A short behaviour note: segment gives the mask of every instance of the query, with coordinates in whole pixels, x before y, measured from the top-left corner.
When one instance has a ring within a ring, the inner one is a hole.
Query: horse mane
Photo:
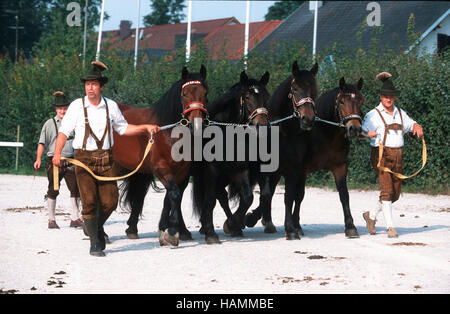
[[[155,103],[152,106],[159,120],[160,125],[171,124],[176,122],[180,120],[183,109],[181,97],[181,87],[184,82],[180,79],[172,85],[166,93]],[[189,73],[188,81],[192,80],[196,80],[201,81],[203,85],[207,88],[207,84],[201,77],[200,73]]]

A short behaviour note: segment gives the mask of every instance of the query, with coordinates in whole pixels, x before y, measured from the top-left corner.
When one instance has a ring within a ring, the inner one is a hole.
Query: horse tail
[[[204,169],[203,165],[199,162],[193,162],[191,166],[192,185],[193,213],[197,218],[201,217],[204,202],[205,198],[205,186],[203,178],[203,173],[202,169]]]
[[[228,196],[229,200],[233,202],[233,206],[234,206],[240,202],[240,193],[239,193],[241,188],[240,184],[236,181],[232,180],[228,186]],[[259,174],[254,171],[249,171],[249,181],[252,191],[257,183],[257,175]]]
[[[123,180],[123,181],[120,185],[120,201],[121,207],[131,212],[138,211],[139,215],[142,215],[142,211],[144,200],[150,186],[157,192],[161,192],[165,190],[159,187],[156,183],[153,174],[147,174],[137,173],[133,175]]]

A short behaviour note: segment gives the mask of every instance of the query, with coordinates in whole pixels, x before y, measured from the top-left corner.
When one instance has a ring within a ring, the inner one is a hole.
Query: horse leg
[[[293,216],[293,222],[295,227],[297,228],[299,236],[304,236],[304,234],[300,224],[300,210],[301,202],[303,201],[305,193],[305,185],[306,177],[301,175],[298,179],[297,184],[297,192],[295,198],[295,202]]]
[[[159,227],[159,239],[161,246],[168,245],[178,246],[179,242],[179,237],[180,215],[181,211],[180,204],[181,206],[182,193],[180,187],[172,181],[169,181],[167,188],[166,186],[167,192],[166,196],[168,199],[168,206],[164,206],[163,210],[164,218],[162,214]],[[171,207],[169,209],[165,207]]]
[[[272,221],[271,211],[271,207],[272,199],[276,189],[277,184],[280,178],[280,175],[261,175],[259,180],[260,192],[260,202],[262,205],[262,223],[264,227],[264,233],[276,233],[277,231],[275,226]]]
[[[291,240],[300,239],[297,229],[294,224],[292,212],[292,207],[294,202],[296,191],[296,179],[292,175],[288,176],[285,176],[285,194],[284,198],[285,208],[285,222],[284,222],[286,237],[287,240]]]
[[[229,204],[228,195],[224,185],[222,188],[222,186],[217,188],[216,197],[219,202],[225,213],[227,218],[223,226],[223,229],[226,234],[231,234],[232,232],[232,228],[230,228],[227,222],[228,221],[233,221],[233,214],[230,209]]]
[[[271,204],[273,196],[275,192],[276,186],[280,178],[278,174],[273,174],[263,175],[258,176],[258,182],[260,189],[260,193],[259,206],[255,209],[246,215],[245,220],[245,225],[248,227],[254,227],[258,221],[263,216],[262,224],[266,226],[266,221],[269,225],[273,225],[271,217]],[[268,178],[269,189],[267,192],[267,182]],[[266,233],[271,233],[270,231]]]
[[[178,216],[179,214],[179,219],[178,226],[179,230],[180,240],[186,241],[188,240],[192,240],[192,235],[190,231],[187,228],[184,221],[181,210],[181,201],[185,190],[189,182],[189,175],[180,187],[180,194],[181,192],[180,202],[179,206],[175,207],[179,210]]]
[[[346,182],[347,168],[347,164],[343,164],[332,170],[335,180],[335,182],[343,209],[345,226],[345,236],[348,238],[358,238],[359,236],[357,229],[354,225],[353,220],[350,209],[349,202],[349,195],[347,186]]]
[[[230,228],[231,236],[243,236],[242,229],[245,228],[244,219],[246,213],[248,209],[251,205],[253,201],[253,193],[248,174],[248,170],[238,175],[236,185],[240,187],[239,192],[240,198],[239,206],[237,210],[233,215],[233,220],[225,220],[224,228],[226,224]]]

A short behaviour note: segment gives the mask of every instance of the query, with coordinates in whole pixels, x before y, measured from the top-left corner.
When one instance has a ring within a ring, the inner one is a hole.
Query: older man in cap
[[[379,205],[362,214],[369,232],[372,235],[376,234],[375,224],[377,216],[382,210],[387,227],[387,233],[388,237],[393,238],[399,237],[395,229],[392,214],[392,204],[399,199],[401,188],[401,180],[392,174],[386,171],[381,170],[377,167],[379,159],[379,146],[381,142],[384,148],[380,164],[380,167],[385,167],[394,172],[402,173],[402,147],[404,143],[403,135],[408,132],[411,132],[419,138],[423,136],[423,131],[422,127],[409,117],[405,111],[395,106],[394,103],[400,91],[395,88],[391,79],[392,75],[387,72],[381,72],[375,78],[383,83],[379,92],[381,101],[379,105],[366,114],[362,127],[363,131],[371,138],[370,144],[372,148],[371,153],[371,163],[378,177],[380,188]]]
[[[129,136],[160,131],[158,126],[148,124],[142,125],[136,125],[128,124],[124,118],[116,102],[101,95],[108,79],[101,73],[108,68],[100,61],[93,61],[91,70],[80,80],[84,83],[86,96],[73,101],[69,107],[57,138],[53,164],[60,166],[61,162],[61,152],[68,135],[74,130],[75,135],[73,146],[75,150],[75,158],[85,164],[98,176],[114,177],[112,148],[113,144],[113,128],[120,135],[125,135]],[[78,165],[75,169],[83,207],[82,216],[90,241],[90,254],[94,256],[104,256],[105,242],[105,236],[103,225],[118,205],[118,192],[117,181],[99,181]]]
[[[60,91],[53,92],[55,99],[54,108],[55,106],[56,115],[45,122],[42,128],[37,149],[37,156],[33,166],[37,171],[41,166],[41,160],[46,148],[48,158],[46,163],[48,182],[48,189],[45,197],[47,201],[49,218],[48,225],[48,229],[59,229],[55,216],[56,199],[60,192],[54,190],[52,158],[54,154],[56,140],[61,123],[69,105],[66,99],[66,95]],[[79,193],[74,168],[75,167],[65,162],[59,170],[59,180],[64,179],[70,192],[70,198],[72,210],[70,227],[82,227],[83,223],[79,217]],[[74,155],[74,150],[72,146],[73,136],[71,135],[68,139],[62,150],[62,156],[72,158]]]

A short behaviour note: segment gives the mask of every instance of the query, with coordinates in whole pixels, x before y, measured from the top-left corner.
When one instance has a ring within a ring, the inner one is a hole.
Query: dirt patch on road
[[[412,242],[400,242],[391,244],[393,246],[426,246],[428,245],[424,243]]]

